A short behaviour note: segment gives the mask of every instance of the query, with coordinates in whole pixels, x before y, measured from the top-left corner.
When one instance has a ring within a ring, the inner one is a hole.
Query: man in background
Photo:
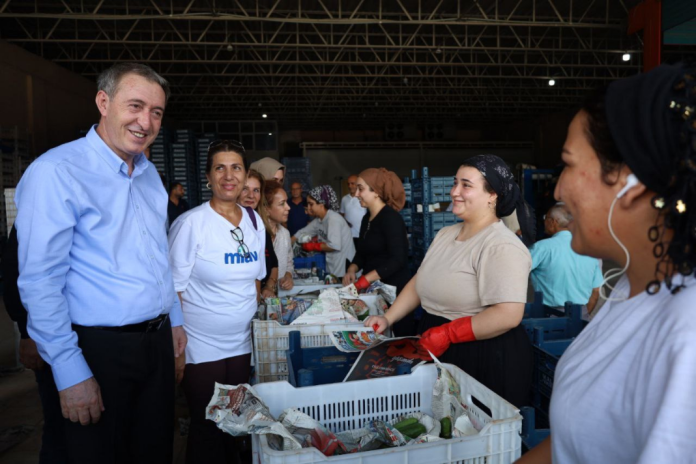
[[[346,220],[350,226],[354,243],[357,249],[357,241],[359,237],[361,222],[367,210],[361,206],[360,201],[356,196],[357,188],[357,175],[352,175],[348,177],[347,181],[349,192],[342,198],[339,212]]]
[[[169,225],[171,226],[178,217],[189,209],[188,203],[184,200],[185,190],[183,186],[180,182],[174,181],[170,186],[168,207],[167,211],[168,215]]]
[[[543,291],[543,304],[563,311],[565,303],[569,301],[575,304],[586,305],[588,314],[592,313],[598,301],[599,291],[603,279],[598,259],[579,255],[572,250],[571,245],[572,236],[567,226],[572,220],[572,216],[562,204],[556,204],[549,209],[544,219],[545,231],[550,238],[542,240],[533,245],[530,250],[532,261],[531,278],[535,291]]]
[[[298,182],[293,182],[291,185],[291,197],[288,203],[290,207],[287,223],[287,227],[291,237],[299,230],[307,225],[311,217],[307,213],[307,204],[306,200],[303,196],[302,184]]]

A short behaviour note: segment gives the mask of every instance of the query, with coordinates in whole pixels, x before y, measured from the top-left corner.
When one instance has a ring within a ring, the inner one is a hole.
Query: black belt
[[[163,314],[151,320],[138,323],[121,326],[83,326],[75,324],[71,324],[76,328],[94,329],[114,332],[137,333],[149,333],[158,331],[165,323],[168,319],[169,314]]]

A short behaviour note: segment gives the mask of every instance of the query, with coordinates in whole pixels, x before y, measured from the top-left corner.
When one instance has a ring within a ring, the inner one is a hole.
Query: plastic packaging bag
[[[220,429],[234,436],[241,436],[270,426],[276,422],[268,409],[250,385],[244,384],[233,386],[216,383],[213,396],[206,409],[206,418],[215,422]]]

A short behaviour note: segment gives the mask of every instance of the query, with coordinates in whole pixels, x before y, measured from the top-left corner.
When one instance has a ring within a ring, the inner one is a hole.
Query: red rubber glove
[[[322,243],[320,242],[311,242],[302,244],[303,251],[308,251],[308,252],[312,251],[321,252],[321,247]]]
[[[367,280],[365,276],[361,276],[354,284],[357,290],[362,290],[366,289],[370,286],[370,282]]]
[[[451,343],[458,343],[476,341],[471,322],[472,316],[467,317],[463,317],[437,327],[432,328],[423,333],[420,339],[419,344],[437,357],[441,356],[449,347]]]

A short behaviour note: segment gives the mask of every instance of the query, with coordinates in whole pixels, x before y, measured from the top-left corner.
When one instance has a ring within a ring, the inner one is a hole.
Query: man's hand
[[[73,422],[79,422],[83,425],[87,425],[97,423],[101,417],[101,413],[105,410],[99,386],[94,377],[90,377],[84,381],[70,387],[59,392],[62,413],[64,418],[69,419]]]
[[[174,354],[175,358],[179,358],[185,351],[185,349],[187,342],[187,337],[185,332],[182,326],[178,326],[176,327],[172,327],[172,334],[174,349]]]
[[[186,363],[186,356],[184,351],[179,357],[175,358],[175,374],[176,384],[179,384],[182,380],[184,376],[184,372]]]
[[[19,361],[27,368],[36,371],[44,368],[45,364],[43,360],[40,356],[35,342],[31,339],[27,338],[28,339],[21,339],[19,346]]]

